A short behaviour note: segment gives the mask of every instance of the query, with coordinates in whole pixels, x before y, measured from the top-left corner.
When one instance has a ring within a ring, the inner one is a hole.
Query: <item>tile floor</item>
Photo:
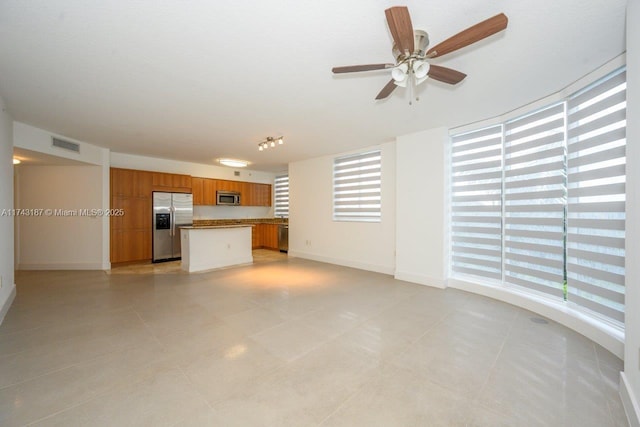
[[[388,276],[283,256],[275,261],[197,274],[106,274],[102,272],[18,272],[17,298],[0,328],[0,425],[75,426],[447,426],[627,426],[617,389],[621,361],[593,342],[553,322],[536,323],[537,315],[509,305],[454,289],[441,290],[394,280]]]

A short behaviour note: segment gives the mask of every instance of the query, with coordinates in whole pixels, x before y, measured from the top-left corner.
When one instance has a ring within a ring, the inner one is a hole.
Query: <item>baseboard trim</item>
[[[5,301],[0,309],[0,325],[2,324],[4,319],[10,308],[16,296],[16,288],[15,284],[12,284],[12,288],[6,301]]]
[[[319,255],[296,251],[289,250],[288,255],[291,257],[306,259],[321,262],[343,266],[390,275],[394,275],[394,271],[393,267],[388,267],[356,261],[330,257]]]
[[[437,288],[442,289],[446,289],[446,282],[442,279],[438,279],[427,276],[420,274],[400,271],[396,271],[395,275],[395,279]]]
[[[621,371],[620,380],[619,391],[623,405],[630,427],[640,427],[640,407],[637,399],[627,380],[625,373]]]
[[[23,264],[25,263],[18,264],[18,270],[103,270],[103,266],[101,262],[99,263],[59,263],[37,264]]]

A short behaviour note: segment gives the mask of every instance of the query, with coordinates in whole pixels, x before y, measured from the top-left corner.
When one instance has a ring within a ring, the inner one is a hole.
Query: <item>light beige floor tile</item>
[[[290,320],[261,332],[250,336],[251,338],[260,344],[271,353],[285,361],[289,362],[303,355],[316,347],[321,345],[329,339],[329,335],[315,330],[305,324],[295,320]]]
[[[271,355],[265,348],[249,339],[246,339],[230,346],[219,347],[212,352],[201,356],[182,368],[196,390],[208,400],[211,404],[222,400],[251,393],[253,388],[260,378],[275,370],[283,365],[281,359]]]
[[[261,307],[256,306],[244,311],[223,317],[224,323],[241,332],[248,335],[254,334],[277,325],[284,322],[286,320],[277,314]]]
[[[385,371],[368,383],[354,396],[323,422],[323,426],[463,426],[468,416],[469,401],[459,395],[428,381],[425,377],[413,372],[409,369],[400,369],[394,368]]]
[[[531,420],[532,425],[572,425],[567,422],[583,426],[604,426],[611,425],[611,415],[607,406],[602,404],[607,399],[602,390],[604,386],[596,363],[587,359],[575,358],[566,359],[554,358],[554,353],[528,346],[520,346],[507,343],[500,355],[487,383],[480,394],[479,401],[486,407],[514,418]]]
[[[87,363],[73,366],[12,386],[0,389],[0,425],[20,425],[29,423],[85,402],[128,383],[134,382],[151,371],[165,368],[162,351],[158,345],[139,347],[106,355]]]
[[[172,426],[184,419],[194,412],[205,410],[210,408],[202,397],[194,391],[190,383],[180,371],[172,369],[168,369],[153,373],[139,382],[120,387],[87,402],[35,423],[36,426],[56,426],[65,427],[74,425],[93,426]]]
[[[48,323],[37,328],[20,332],[16,332],[0,335],[0,355],[7,355],[17,353],[44,345],[56,345],[61,342],[69,339],[78,338],[90,339],[105,334],[112,334],[130,326],[137,327],[141,325],[140,319],[133,310],[127,309],[118,311],[98,312],[92,318],[79,318],[70,313],[60,320]]]
[[[416,370],[427,377],[430,381],[455,392],[473,398],[477,396],[485,382],[499,354],[503,340],[489,334],[480,334],[476,331],[469,331],[459,326],[442,326],[439,328],[433,329],[391,362],[395,366]]]
[[[47,373],[89,361],[106,354],[145,345],[154,345],[156,340],[142,324],[90,336],[84,335],[53,343],[40,345],[21,352],[0,357],[0,388],[13,384],[25,381]]]
[[[593,342],[585,337],[567,328],[533,313],[523,310],[521,310],[513,323],[513,327],[510,332],[508,341],[547,349],[555,354],[559,357],[574,357],[585,358],[591,360],[597,360],[595,346]],[[531,320],[544,319],[548,323],[538,323]]]

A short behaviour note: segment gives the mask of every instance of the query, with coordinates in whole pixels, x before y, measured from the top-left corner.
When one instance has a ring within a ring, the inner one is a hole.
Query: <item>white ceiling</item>
[[[467,79],[454,88],[431,79],[419,87],[420,102],[409,107],[406,89],[398,88],[387,100],[375,101],[374,97],[390,78],[387,70],[336,76],[331,73],[332,66],[392,62],[391,41],[383,10],[398,3],[379,0],[260,0],[247,1],[125,0],[1,0],[0,5],[0,93],[14,119],[62,135],[109,148],[113,151],[211,164],[219,157],[247,159],[254,170],[281,171],[288,162],[346,151],[390,141],[396,136],[440,126],[455,126],[497,115],[557,91],[625,51],[624,28],[625,0],[492,0],[407,1],[414,27],[428,31],[432,45],[477,22],[503,12],[509,17],[508,30],[432,62],[468,73]],[[264,137],[285,135],[285,146],[259,153],[256,146]]]

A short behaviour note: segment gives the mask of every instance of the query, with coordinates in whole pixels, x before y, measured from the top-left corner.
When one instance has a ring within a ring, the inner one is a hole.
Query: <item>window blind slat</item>
[[[623,256],[585,250],[569,247],[567,251],[569,258],[577,258],[596,263],[603,263],[618,267],[625,267],[625,257]]]
[[[481,181],[490,180],[501,179],[502,175],[502,171],[498,170],[499,171],[491,171],[487,172],[485,171],[481,171],[478,173],[469,174],[461,175],[454,175],[452,179],[452,183],[465,182]],[[501,183],[497,183],[498,187],[500,187]]]
[[[512,248],[522,250],[529,250],[533,252],[538,252],[550,254],[563,254],[565,249],[561,246],[551,244],[547,244],[547,245],[535,242],[534,242],[505,241],[505,248]]]

